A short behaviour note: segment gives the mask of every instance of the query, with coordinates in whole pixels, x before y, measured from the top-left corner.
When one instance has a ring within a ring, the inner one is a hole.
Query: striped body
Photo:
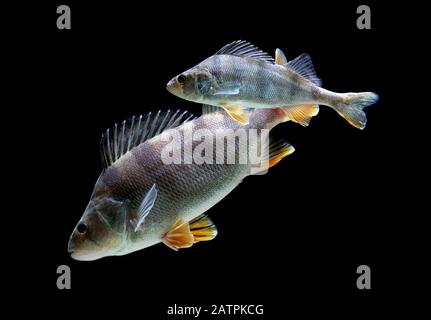
[[[187,222],[205,212],[232,191],[250,172],[250,165],[244,164],[163,164],[161,157],[162,150],[169,142],[167,138],[176,129],[182,137],[185,130],[191,130],[206,129],[215,134],[216,130],[227,129],[270,128],[279,122],[279,116],[277,112],[270,110],[262,110],[254,113],[252,120],[247,128],[243,127],[232,119],[225,113],[220,112],[204,115],[177,128],[171,129],[139,145],[124,155],[105,171],[100,180],[100,185],[107,189],[109,194],[117,199],[129,201],[129,206],[127,230],[127,240],[121,250],[117,251],[114,255],[123,255],[161,242],[163,236],[178,219],[182,218]],[[151,188],[152,184],[157,184],[158,198],[145,221],[141,231],[135,232],[133,223],[136,219],[137,209],[147,191]],[[191,143],[193,149],[199,142],[183,141],[185,149],[189,148]],[[219,152],[214,145],[214,157]],[[222,157],[228,156],[226,148]],[[238,147],[234,150],[238,153]]]
[[[294,72],[282,66],[264,61],[246,57],[240,57],[229,55],[215,55],[200,63],[199,68],[208,69],[215,78],[218,83],[231,82],[236,82],[240,83],[239,93],[235,95],[227,96],[222,95],[205,97],[203,102],[220,106],[227,104],[236,105],[240,105],[246,108],[274,108],[283,106],[314,103],[318,104],[323,103],[320,88],[316,86],[311,82],[299,76]]]
[[[207,104],[223,108],[229,113],[231,117],[242,124],[247,124],[248,116],[243,110],[253,108],[282,108],[286,114],[285,119],[297,122],[305,126],[309,124],[310,119],[318,113],[320,105],[326,105],[335,110],[351,124],[358,128],[363,129],[366,124],[366,117],[363,109],[378,100],[378,96],[371,92],[349,93],[337,93],[321,88],[322,81],[316,75],[311,59],[308,54],[302,54],[289,62],[281,50],[276,50],[275,59],[251,44],[243,41],[235,41],[225,46],[216,53],[200,63],[170,80],[167,85],[168,91],[177,96],[190,101]]]

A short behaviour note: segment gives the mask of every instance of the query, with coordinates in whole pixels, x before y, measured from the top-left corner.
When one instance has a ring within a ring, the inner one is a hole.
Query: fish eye
[[[178,76],[177,79],[178,83],[182,85],[183,84],[184,84],[186,80],[186,76],[182,74]]]
[[[77,231],[82,234],[86,233],[87,229],[88,231],[88,226],[84,223],[79,223],[77,227]]]

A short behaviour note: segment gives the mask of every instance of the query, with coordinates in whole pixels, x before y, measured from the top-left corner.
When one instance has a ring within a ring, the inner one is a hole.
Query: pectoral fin
[[[228,113],[230,117],[239,123],[243,125],[247,125],[249,122],[249,116],[248,111],[241,108],[241,106],[227,105],[222,108]]]
[[[162,242],[172,249],[177,251],[178,249],[187,248],[191,247],[194,242],[194,237],[190,229],[189,223],[186,223],[183,219],[179,219],[163,237]]]
[[[225,82],[217,88],[213,94],[216,95],[223,95],[230,96],[239,94],[240,90],[241,84],[240,82],[232,81],[229,81]]]
[[[138,210],[138,219],[139,219],[135,227],[135,232],[139,230],[142,226],[144,223],[145,219],[153,207],[156,200],[157,199],[158,191],[156,187],[156,184],[153,184],[149,191],[147,193],[142,201]]]
[[[304,105],[300,105],[283,107],[281,108],[285,113],[285,121],[290,120],[300,124],[303,126],[308,126],[310,121],[312,117],[318,114],[319,110],[319,106],[315,104],[308,104]]]

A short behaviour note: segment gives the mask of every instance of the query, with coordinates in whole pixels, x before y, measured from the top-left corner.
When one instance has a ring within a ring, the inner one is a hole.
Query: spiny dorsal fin
[[[273,63],[274,59],[268,54],[264,52],[250,43],[246,41],[242,40],[238,40],[228,44],[214,54],[219,55],[225,54],[226,55],[231,55],[243,57],[249,57],[268,62]]]
[[[312,82],[318,86],[321,87],[322,83],[321,79],[317,77],[312,61],[309,55],[305,53],[304,53],[292,60],[286,64],[284,66],[297,73],[306,79]]]
[[[103,134],[100,142],[102,162],[105,168],[110,166],[122,156],[135,147],[168,129],[176,127],[193,118],[193,114],[186,111],[176,110],[162,110],[152,113],[152,112],[139,116],[134,116],[128,120],[124,120],[120,125],[116,124],[113,128],[109,129]]]

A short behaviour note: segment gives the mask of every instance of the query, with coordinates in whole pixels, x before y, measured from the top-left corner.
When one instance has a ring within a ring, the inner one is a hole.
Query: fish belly
[[[148,216],[144,226],[144,230],[140,235],[140,237],[131,242],[124,254],[145,248],[161,242],[164,235],[180,218],[187,222],[206,212],[212,207],[229,194],[243,179],[248,174],[248,169],[239,167],[234,168],[234,165],[217,167],[213,166],[204,168],[200,165],[195,165],[196,169],[190,167],[186,169],[178,167],[175,171],[165,177],[159,177],[158,188],[159,196],[154,207]]]

